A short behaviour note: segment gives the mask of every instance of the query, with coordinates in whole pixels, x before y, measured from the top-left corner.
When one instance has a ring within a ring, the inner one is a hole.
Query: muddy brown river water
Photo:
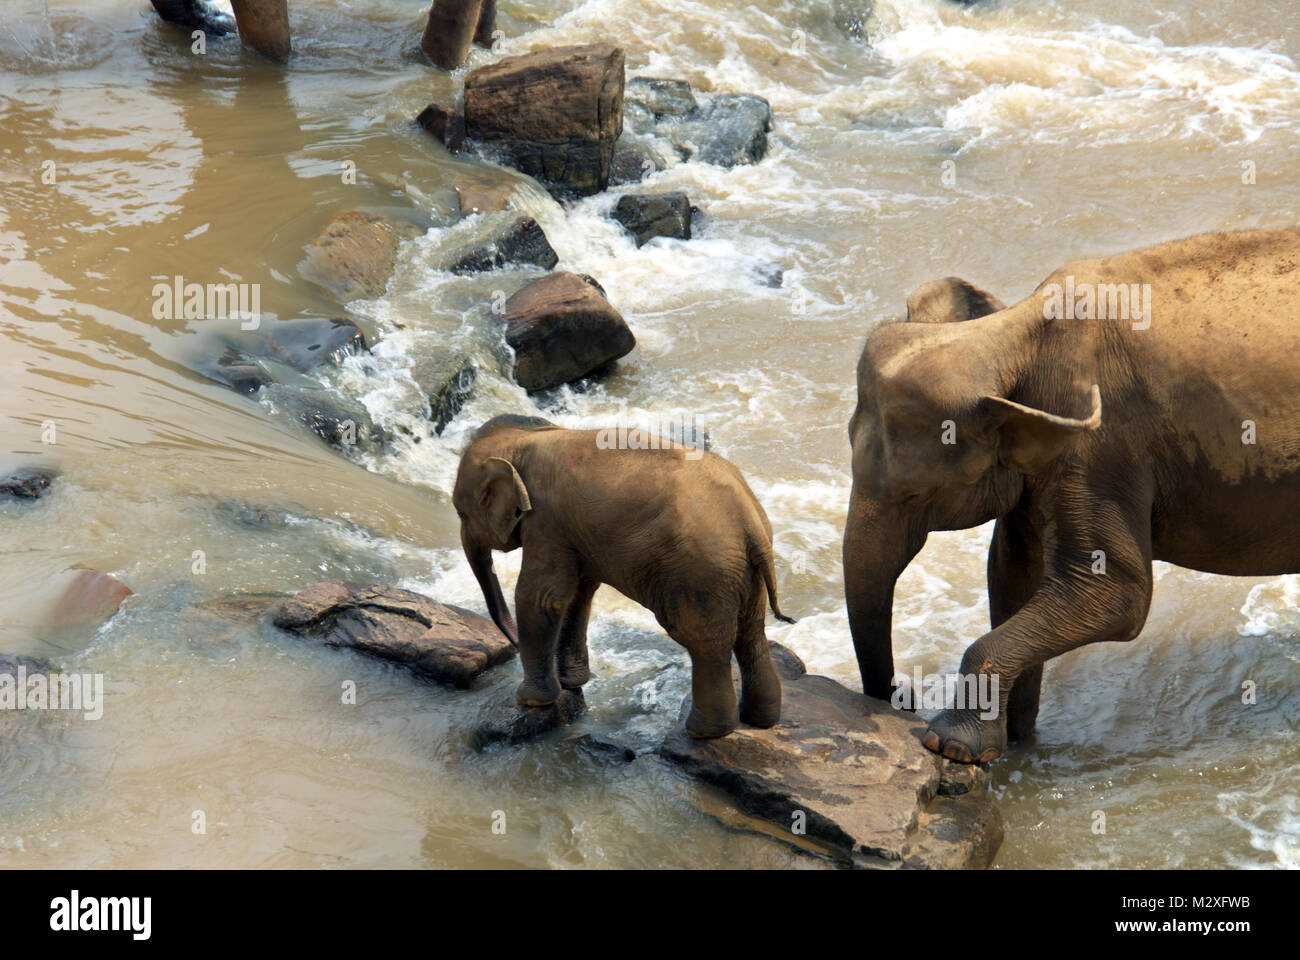
[[[0,504],[0,647],[106,677],[103,719],[23,729],[0,749],[0,866],[819,866],[773,842],[728,831],[691,805],[693,786],[657,762],[604,766],[574,746],[588,732],[652,749],[674,722],[689,679],[686,658],[643,611],[606,588],[597,595],[589,714],[573,728],[526,748],[472,753],[464,742],[484,699],[418,683],[394,669],[245,627],[218,639],[186,627],[184,608],[230,591],[293,591],[325,578],[375,579],[481,610],[483,601],[460,552],[449,494],[457,456],[472,426],[506,410],[546,416],[569,426],[692,417],[746,474],[774,523],[783,606],[800,621],[768,628],[818,671],[857,687],[839,571],[855,364],[864,335],[924,280],[958,274],[1014,302],[1058,264],[1200,232],[1300,223],[1300,9],[1288,1],[1001,0],[964,9],[938,0],[782,0],[749,6],[716,0],[500,0],[501,47],[473,52],[467,68],[544,46],[610,40],[626,48],[629,75],[683,77],[703,92],[757,92],[776,110],[773,150],[760,165],[729,170],[686,162],[655,175],[653,188],[685,190],[706,216],[696,240],[636,246],[606,215],[624,187],[563,208],[539,193],[526,201],[568,269],[597,277],[639,338],[617,375],[583,394],[565,391],[538,404],[503,374],[486,303],[532,275],[516,270],[465,278],[438,269],[438,251],[457,236],[453,178],[476,163],[451,157],[408,121],[429,101],[453,102],[462,79],[411,60],[428,0],[292,0],[295,55],[286,69],[217,39],[199,56],[141,0],[0,2],[0,471],[40,462],[61,472],[52,495],[35,504]],[[1150,621],[1136,643],[1084,649],[1048,665],[1038,737],[993,766],[1008,833],[997,867],[1300,867],[1300,577],[1233,580],[1160,566]],[[353,464],[265,407],[192,373],[219,321],[155,320],[151,292],[159,278],[259,282],[267,316],[332,316],[340,309],[296,273],[302,246],[332,213],[356,206],[410,211],[432,227],[404,246],[386,296],[349,307],[376,347],[372,358],[351,358],[329,386],[364,400],[376,422],[418,434]],[[899,671],[950,671],[986,626],[985,529],[933,536],[898,586],[894,640]],[[43,594],[62,572],[80,564],[113,573],[136,592],[96,634],[55,646],[36,627]],[[474,398],[441,438],[411,416],[410,360],[435,336],[474,351],[483,370]],[[272,510],[273,523],[242,525],[230,502]],[[518,667],[502,668],[486,684],[491,694],[510,690]],[[519,558],[498,562],[509,594]],[[357,683],[357,705],[339,703],[345,680]],[[1240,703],[1244,680],[1255,681],[1258,703]],[[496,810],[510,818],[505,835],[490,830]]]

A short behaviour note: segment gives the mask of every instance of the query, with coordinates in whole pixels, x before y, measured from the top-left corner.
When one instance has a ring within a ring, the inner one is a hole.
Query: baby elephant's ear
[[[998,435],[998,458],[1005,465],[1025,474],[1035,474],[1062,453],[1079,436],[1096,430],[1101,426],[1102,405],[1099,386],[1094,384],[1086,397],[1090,412],[1083,418],[1059,416],[997,396],[985,397],[982,403],[991,427]]]
[[[997,297],[957,277],[948,277],[926,283],[912,292],[907,299],[907,322],[940,323],[961,322],[1001,311],[1006,307]]]
[[[485,463],[486,478],[484,486],[491,490],[490,509],[494,531],[501,541],[508,540],[522,516],[533,509],[526,486],[514,466],[506,459],[499,457],[489,457]]]

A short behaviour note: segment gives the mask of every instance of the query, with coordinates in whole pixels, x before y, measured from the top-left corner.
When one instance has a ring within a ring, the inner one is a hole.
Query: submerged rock
[[[435,433],[440,435],[448,424],[455,418],[471,394],[477,378],[477,369],[470,356],[457,352],[449,352],[434,356],[421,356],[411,366],[411,376],[428,399]]]
[[[396,262],[397,251],[401,242],[418,234],[419,230],[415,225],[379,215],[350,210],[336,215],[326,223],[319,234],[306,248],[306,256],[299,266],[300,276],[326,289],[343,302],[359,298],[371,299],[383,295]]]
[[[465,689],[485,670],[511,659],[515,650],[491,620],[457,607],[442,604],[421,595],[396,588],[335,580],[319,583],[282,602],[272,614],[272,624],[281,629],[402,665],[419,676]]]
[[[666,163],[651,146],[623,136],[616,146],[611,165],[609,185],[616,186],[640,182],[655,173],[666,169]]]
[[[615,143],[623,130],[624,51],[608,43],[550,49],[515,57],[472,71],[465,80],[465,117],[469,137],[495,149],[509,165],[533,177],[558,196],[593,194],[607,187]]]
[[[765,157],[769,148],[767,135],[773,128],[773,114],[770,104],[763,98],[748,94],[723,94],[716,97],[705,107],[693,114],[674,122],[660,124],[658,130],[680,150],[697,160],[728,168],[742,164],[756,164]]]
[[[624,95],[625,108],[629,114],[641,110],[651,119],[657,121],[669,117],[685,117],[698,111],[698,105],[690,84],[684,80],[655,78],[638,76],[630,79],[627,83]]]
[[[362,403],[324,389],[277,383],[271,383],[261,389],[260,397],[270,403],[273,409],[279,410],[306,427],[332,447],[348,453],[354,448],[381,445],[387,438],[387,434],[375,424]]]
[[[630,352],[635,345],[635,338],[621,316],[594,284],[573,273],[558,272],[529,284],[514,294],[505,304],[506,341],[515,352],[514,377],[527,391],[538,391],[578,380]]]
[[[925,725],[913,715],[894,711],[889,704],[858,694],[827,678],[799,673],[785,652],[776,658],[783,685],[782,719],[773,729],[740,728],[720,740],[693,740],[679,723],[660,747],[660,755],[729,796],[739,810],[733,818],[745,827],[846,865],[874,868],[982,868],[990,864],[1003,838],[1002,820],[988,789],[988,770],[972,766],[960,770],[920,745]],[[689,712],[689,696],[681,716]]]
[[[53,471],[39,468],[25,468],[0,478],[0,501],[9,500],[36,500],[43,495],[56,475]]]
[[[620,198],[611,215],[632,234],[638,248],[655,237],[666,237],[687,240],[691,238],[692,207],[686,195],[680,191],[663,194],[626,195]]]
[[[226,594],[196,603],[179,612],[172,625],[175,634],[195,642],[214,643],[227,643],[250,629],[273,606],[283,601],[285,594],[268,592]]]
[[[274,377],[257,361],[248,357],[236,347],[228,346],[224,354],[211,363],[204,363],[198,371],[210,379],[240,393],[251,396],[264,386],[274,382]]]
[[[487,271],[500,268],[508,264],[531,264],[550,270],[558,263],[558,258],[541,228],[532,217],[524,216],[516,220],[490,240],[460,255],[450,268],[452,273],[463,274]]]
[[[296,370],[305,372],[323,364],[339,365],[345,357],[368,351],[369,347],[362,331],[351,321],[343,319],[307,319],[275,321],[266,327],[266,349],[272,358]]]
[[[462,217],[505,210],[516,189],[516,184],[512,182],[492,182],[470,175],[463,175],[457,179],[455,187]]]
[[[582,690],[562,690],[556,702],[549,707],[527,708],[518,706],[513,693],[494,701],[481,713],[480,719],[470,736],[474,749],[481,750],[494,743],[515,744],[529,740],[549,731],[572,723],[585,712],[586,706]]]
[[[466,133],[465,118],[454,110],[442,107],[435,103],[431,103],[416,118],[416,123],[445,146],[450,153],[458,154],[463,150]]]
[[[48,629],[61,630],[98,626],[114,615],[125,599],[134,592],[127,585],[109,575],[95,569],[75,569],[72,573],[67,584],[51,606],[44,619],[43,626]]]

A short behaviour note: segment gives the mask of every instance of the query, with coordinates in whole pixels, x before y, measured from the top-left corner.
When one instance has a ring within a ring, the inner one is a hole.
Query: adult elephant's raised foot
[[[1007,742],[1006,722],[1002,719],[982,719],[980,712],[972,709],[950,709],[942,712],[931,721],[922,741],[927,749],[960,763],[987,763],[1005,753]]]

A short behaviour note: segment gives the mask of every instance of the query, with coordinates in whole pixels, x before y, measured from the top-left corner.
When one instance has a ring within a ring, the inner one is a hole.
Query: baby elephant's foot
[[[590,681],[590,672],[587,666],[584,664],[580,666],[563,666],[559,673],[559,680],[561,687],[567,690],[578,690]]]
[[[944,711],[932,720],[923,738],[923,745],[928,749],[952,760],[963,763],[989,762],[1005,752],[1007,740],[1005,723],[1002,718],[987,720],[981,719],[978,711],[949,709]]]
[[[769,728],[776,725],[779,721],[781,716],[781,697],[778,689],[775,696],[760,696],[742,697],[740,708],[740,719],[748,725],[759,728]]]
[[[694,739],[711,739],[723,737],[735,730],[738,725],[738,717],[728,718],[716,717],[709,717],[693,707],[685,723],[686,732]]]
[[[560,693],[560,686],[554,678],[549,678],[545,681],[533,680],[526,680],[520,684],[516,691],[516,699],[519,706],[527,708],[552,706],[558,698]]]

